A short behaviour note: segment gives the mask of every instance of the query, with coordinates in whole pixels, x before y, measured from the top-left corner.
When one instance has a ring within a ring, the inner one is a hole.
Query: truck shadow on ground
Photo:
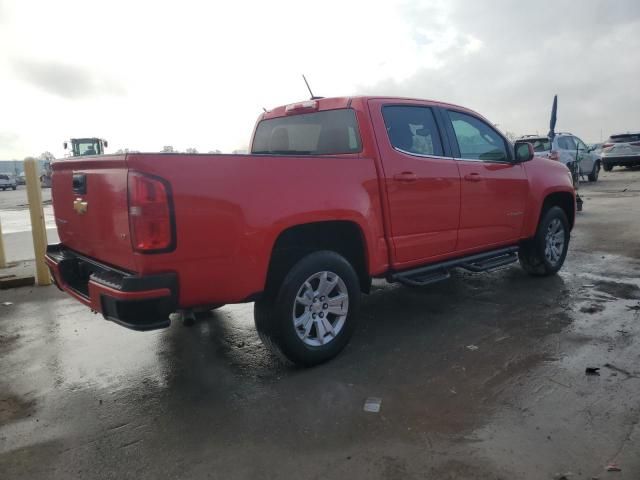
[[[504,382],[529,370],[539,362],[554,359],[544,348],[545,338],[571,324],[565,280],[559,276],[543,279],[532,278],[515,268],[480,276],[457,273],[449,280],[428,288],[416,289],[376,282],[371,294],[363,298],[359,324],[351,343],[341,355],[326,364],[310,369],[301,369],[284,364],[262,345],[253,326],[251,305],[224,307],[190,329],[173,327],[168,334],[162,356],[167,362],[169,402],[179,409],[186,396],[204,406],[213,401],[241,410],[258,404],[269,405],[274,414],[285,409],[296,423],[316,425],[310,416],[326,413],[341,421],[350,421],[347,416],[359,414],[365,397],[378,396],[390,403],[398,402],[398,434],[407,435],[403,418],[431,431],[457,431],[475,426],[480,418],[477,413],[489,408]],[[300,408],[300,404],[315,405],[312,412]]]

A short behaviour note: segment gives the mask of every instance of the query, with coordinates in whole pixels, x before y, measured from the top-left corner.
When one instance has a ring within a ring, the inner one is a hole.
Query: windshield
[[[85,140],[73,140],[73,155],[75,156],[96,155],[101,153],[98,139],[87,139]]]
[[[261,121],[257,126],[251,153],[258,154],[303,155],[339,154],[356,153],[361,151],[361,143],[354,111],[350,109],[338,109],[276,118]]]
[[[550,151],[551,149],[550,139],[547,137],[542,137],[538,138],[526,138],[520,139],[532,144],[535,152],[541,152]]]

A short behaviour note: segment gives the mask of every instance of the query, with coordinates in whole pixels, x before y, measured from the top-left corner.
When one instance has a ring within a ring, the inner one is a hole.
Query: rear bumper
[[[169,314],[177,310],[178,288],[177,274],[169,273],[146,276],[138,276],[101,263],[68,249],[60,244],[48,246],[45,258],[53,280],[58,288],[66,292],[93,310],[101,313],[107,319],[134,330],[151,330],[170,326]]]
[[[636,165],[640,164],[640,155],[616,156],[608,156],[602,155],[601,158],[602,163],[609,165]]]

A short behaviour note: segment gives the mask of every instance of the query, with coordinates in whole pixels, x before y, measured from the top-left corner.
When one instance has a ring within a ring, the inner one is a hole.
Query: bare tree
[[[514,133],[510,131],[506,131],[505,134],[506,138],[512,142],[514,142],[519,136]]]
[[[161,151],[161,152],[166,153],[172,153],[176,152],[176,151],[173,146],[169,146],[164,146]]]
[[[216,150],[211,150],[206,153],[213,154],[219,154],[223,153],[218,149],[214,149]]]
[[[39,155],[38,160],[40,160],[44,162],[50,162],[54,160],[55,160],[55,156],[50,152],[49,151],[45,151]]]
[[[196,148],[192,147],[186,149],[186,153],[193,154],[197,154],[198,152]]]

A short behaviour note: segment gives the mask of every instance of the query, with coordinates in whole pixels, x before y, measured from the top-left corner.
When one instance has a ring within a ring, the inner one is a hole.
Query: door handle
[[[412,172],[408,171],[393,175],[393,179],[396,181],[403,182],[413,182],[417,180],[417,176],[416,174]]]
[[[477,172],[473,172],[465,175],[464,178],[466,181],[477,182],[481,181],[482,180],[482,176],[478,173]]]

